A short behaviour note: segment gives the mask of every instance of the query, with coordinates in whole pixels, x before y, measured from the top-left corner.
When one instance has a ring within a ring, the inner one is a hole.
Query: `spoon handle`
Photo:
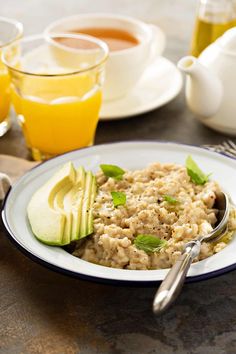
[[[194,258],[199,254],[200,250],[200,245],[201,245],[200,241],[196,240],[197,241],[192,241],[187,243],[183,252],[177,261],[167,274],[166,278],[162,282],[154,298],[153,305],[153,311],[155,314],[159,314],[165,311],[174,301],[177,297],[181,290],[187,273]]]

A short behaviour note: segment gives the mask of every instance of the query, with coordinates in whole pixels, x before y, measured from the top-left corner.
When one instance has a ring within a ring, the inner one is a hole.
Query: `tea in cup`
[[[77,33],[85,33],[98,38],[106,42],[109,48],[110,52],[106,67],[106,72],[105,81],[103,89],[103,96],[105,100],[113,100],[128,94],[135,86],[141,77],[148,65],[156,58],[162,54],[165,46],[165,37],[162,31],[156,26],[148,24],[133,18],[120,15],[110,14],[80,14],[59,20],[53,23],[46,29],[46,33],[50,34],[62,32]]]

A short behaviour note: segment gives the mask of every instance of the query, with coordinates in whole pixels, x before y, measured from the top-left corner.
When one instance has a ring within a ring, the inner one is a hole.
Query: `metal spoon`
[[[191,241],[186,244],[182,253],[178,260],[170,270],[165,278],[162,282],[154,298],[153,305],[153,311],[156,315],[160,314],[166,310],[174,301],[177,297],[181,290],[187,273],[194,258],[199,255],[200,251],[201,242],[215,241],[221,238],[223,234],[227,227],[228,217],[229,219],[230,204],[228,196],[223,192],[216,194],[216,199],[213,207],[219,210],[217,217],[217,223],[214,229],[208,234],[204,236],[200,236],[195,240]]]

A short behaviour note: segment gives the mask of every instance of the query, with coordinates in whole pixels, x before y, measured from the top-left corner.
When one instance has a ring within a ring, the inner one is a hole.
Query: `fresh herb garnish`
[[[101,164],[100,167],[103,172],[105,176],[110,177],[111,177],[117,180],[121,180],[123,175],[126,172],[123,169],[115,165],[107,164]]]
[[[163,195],[163,197],[164,201],[165,201],[171,204],[176,204],[180,202],[175,198],[169,195]]]
[[[111,192],[112,197],[114,206],[115,207],[119,206],[127,204],[126,203],[126,197],[125,193],[121,192],[117,192],[113,191],[114,192]]]
[[[186,166],[187,172],[190,177],[192,182],[198,185],[202,185],[206,183],[208,180],[209,175],[205,175],[192,158],[191,156],[188,156],[186,160]]]
[[[166,246],[167,242],[165,240],[161,240],[161,239],[155,236],[146,234],[140,234],[135,238],[134,243],[137,248],[144,251],[148,253],[153,252],[159,252],[162,248]]]

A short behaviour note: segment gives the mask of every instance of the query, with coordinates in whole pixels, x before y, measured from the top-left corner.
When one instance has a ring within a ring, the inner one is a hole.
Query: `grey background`
[[[211,354],[236,353],[236,289],[235,272],[200,283],[188,284],[174,306],[160,318],[156,318],[152,315],[151,306],[155,288],[124,288],[91,283],[73,279],[52,272],[34,263],[19,252],[6,238],[1,227],[0,241],[0,353],[5,354],[67,353],[100,354],[152,354],[157,353],[170,354],[174,353]],[[0,0],[1,15],[15,18],[23,22],[26,35],[40,32],[52,21],[61,17],[83,12],[114,12],[134,16],[146,21],[160,25],[167,35],[167,47],[165,56],[175,62],[188,51],[195,13],[196,1],[190,0],[41,0]],[[193,144],[214,143],[224,140],[225,136],[212,131],[200,124],[186,108],[182,92],[177,98],[166,106],[135,118],[111,122],[100,122],[96,133],[96,143],[124,140],[150,139],[175,141]],[[15,156],[29,157],[19,127],[14,123],[13,128],[0,141],[0,153],[11,154]]]

